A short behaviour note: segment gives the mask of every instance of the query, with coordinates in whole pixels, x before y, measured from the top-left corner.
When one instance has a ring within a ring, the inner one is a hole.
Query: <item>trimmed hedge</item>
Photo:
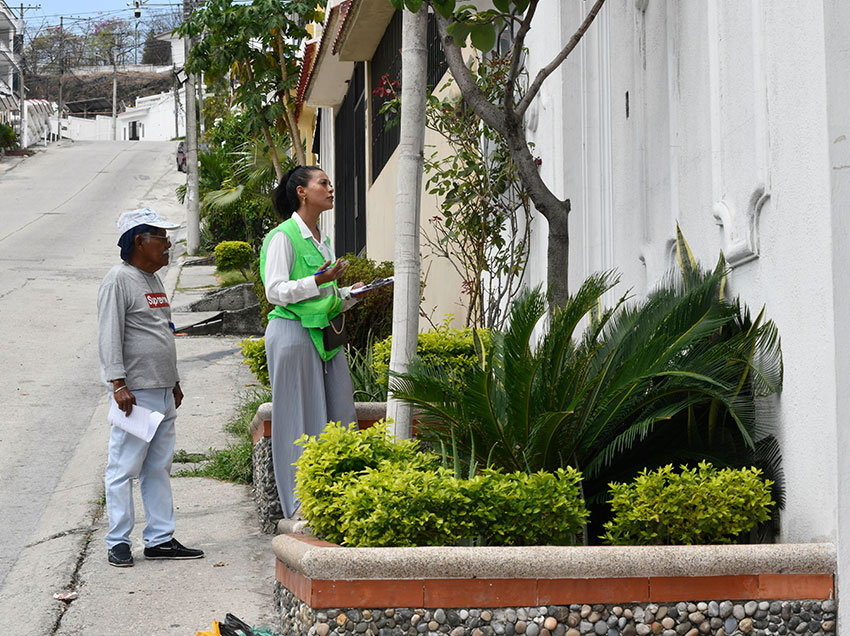
[[[609,488],[613,519],[604,524],[605,533],[601,537],[605,543],[617,545],[643,545],[666,544],[678,545],[732,543],[738,536],[770,518],[770,511],[774,503],[770,493],[772,482],[761,477],[761,471],[755,468],[718,469],[704,460],[695,468],[681,467],[681,472],[675,473],[671,464],[653,471],[644,470],[630,484],[610,483]]]
[[[387,438],[386,423],[382,422],[364,431],[331,423],[318,438],[305,437],[296,442],[305,449],[297,463],[297,493],[302,503],[302,513],[316,533],[326,539],[342,545],[361,547],[472,544],[504,545],[573,544],[588,515],[581,498],[579,472],[571,468],[561,469],[554,473],[504,473],[494,470],[486,470],[468,480],[459,479],[443,466],[436,454],[419,451],[418,441]]]

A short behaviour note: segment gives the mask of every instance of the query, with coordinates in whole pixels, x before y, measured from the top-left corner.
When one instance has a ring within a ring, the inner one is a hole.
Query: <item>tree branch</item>
[[[524,114],[539,91],[545,79],[555,71],[575,48],[578,44],[592,23],[604,4],[605,0],[597,0],[591,9],[583,22],[564,48],[549,64],[541,69],[530,86],[525,96],[517,106],[516,111],[517,116],[521,118]]]
[[[508,134],[505,124],[504,113],[490,102],[478,86],[472,74],[464,62],[461,49],[455,43],[452,37],[447,35],[446,31],[448,21],[435,11],[437,23],[446,59],[453,77],[469,107],[489,126],[504,135]]]
[[[520,71],[525,38],[531,27],[531,22],[536,11],[538,0],[532,0],[521,22],[520,27],[514,39],[511,54],[511,63],[509,71],[504,99],[504,104],[505,112],[514,116],[515,112],[513,100],[514,94],[513,88]]]

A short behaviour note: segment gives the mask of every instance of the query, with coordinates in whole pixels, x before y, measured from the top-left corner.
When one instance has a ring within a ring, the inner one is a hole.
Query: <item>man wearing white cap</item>
[[[149,442],[112,425],[105,481],[109,530],[106,536],[109,563],[117,567],[133,566],[130,536],[135,521],[132,492],[132,479],[138,477],[147,520],[142,534],[145,545],[144,554],[147,559],[191,559],[204,557],[203,551],[184,547],[173,538],[174,520],[170,476],[175,440],[175,417],[183,397],[179,382],[170,307],[162,282],[155,272],[169,263],[170,242],[165,231],[180,225],[164,221],[155,211],[145,208],[121,214],[118,221],[122,262],[111,269],[101,284],[98,296],[99,349],[104,382],[110,387],[113,399],[125,414],[130,415],[135,404],[165,415]]]

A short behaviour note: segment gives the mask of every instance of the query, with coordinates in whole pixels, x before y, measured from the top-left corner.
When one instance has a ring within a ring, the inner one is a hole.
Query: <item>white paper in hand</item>
[[[164,414],[154,411],[149,410],[138,405],[134,405],[129,416],[120,410],[115,400],[111,398],[110,410],[108,416],[108,421],[112,424],[133,435],[149,443],[156,431],[158,426],[164,418]]]

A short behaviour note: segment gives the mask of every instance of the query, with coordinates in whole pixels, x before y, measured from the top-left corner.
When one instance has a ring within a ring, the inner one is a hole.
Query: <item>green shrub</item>
[[[212,243],[201,244],[205,249],[212,250],[215,245],[223,241],[244,241],[250,243],[258,251],[267,232],[277,225],[280,221],[270,204],[268,195],[254,196],[242,195],[244,196],[225,208],[215,208],[205,204],[201,211],[201,217],[204,223],[203,239]]]
[[[377,468],[384,459],[413,468],[435,466],[437,458],[417,452],[418,443],[414,440],[399,440],[388,436],[386,424],[380,421],[368,429],[358,432],[356,423],[346,426],[330,422],[319,438],[304,436],[295,443],[305,449],[297,462],[296,493],[301,502],[301,512],[316,533],[329,541],[341,544],[345,541],[340,522],[351,503],[343,493],[347,483],[368,468]]]
[[[470,479],[456,479],[434,453],[420,452],[416,441],[387,438],[385,422],[363,431],[331,423],[318,438],[303,438],[297,442],[306,449],[297,463],[296,489],[302,504],[302,513],[316,533],[328,540],[350,546],[399,546],[485,543],[494,545],[572,544],[587,515],[580,494],[580,473],[570,468],[551,473],[520,474],[488,470]]]
[[[575,543],[575,535],[581,531],[587,513],[580,496],[580,473],[570,468],[552,473],[506,473],[488,470],[468,480],[455,478],[447,468],[423,469],[383,461],[379,466],[347,481],[340,492],[347,504],[341,521],[345,545],[362,547],[383,546],[450,545],[459,543],[493,545],[558,545]]]
[[[386,401],[388,390],[386,381],[381,382],[374,370],[372,348],[371,344],[361,351],[349,345],[346,350],[355,401],[374,402]]]
[[[760,469],[750,468],[717,470],[712,464],[702,461],[694,470],[682,465],[680,474],[674,473],[671,464],[653,471],[642,470],[631,484],[611,483],[609,487],[613,518],[604,524],[605,534],[601,537],[605,543],[618,545],[689,544],[732,543],[737,536],[770,518],[770,510],[774,503],[771,496],[771,481],[762,478]]]
[[[253,262],[251,269],[251,279],[253,283],[253,290],[257,298],[263,327],[267,326],[268,322],[268,315],[275,307],[268,301],[265,294],[265,288],[259,270],[260,262],[259,258]]]
[[[485,470],[480,477],[484,483],[476,495],[470,494],[477,519],[476,525],[482,534],[483,542],[488,545],[564,545],[576,543],[576,535],[580,534],[589,514],[582,499],[580,483],[583,475],[571,466],[551,472],[524,473],[520,472],[504,473],[493,470]],[[472,479],[471,488],[476,485]]]
[[[216,246],[214,251],[217,269],[223,271],[235,269],[244,270],[248,269],[254,257],[254,252],[249,243],[242,241],[222,241]]]
[[[270,382],[266,354],[264,343],[264,338],[249,338],[241,341],[241,352],[244,358],[243,363],[249,367],[259,382],[264,386],[269,386]]]
[[[449,377],[458,377],[474,367],[480,365],[475,349],[473,330],[469,328],[455,329],[448,326],[447,322],[431,331],[420,333],[418,337],[417,354],[425,366],[442,368]],[[385,384],[387,380],[392,343],[392,335],[383,340],[376,342],[373,347],[373,366],[377,377]],[[490,346],[489,331],[480,328],[477,332],[486,353]]]
[[[438,467],[433,470],[425,470],[384,460],[378,467],[368,469],[362,474],[344,482],[340,498],[345,501],[341,523],[344,545],[361,547],[384,546],[407,547],[421,545],[452,545],[477,533],[472,501],[466,492],[469,481],[455,479],[445,468]]]
[[[17,148],[18,144],[16,134],[12,126],[0,122],[0,149],[9,150]]]
[[[352,348],[362,352],[369,346],[371,340],[381,340],[390,335],[392,329],[393,285],[388,285],[368,293],[356,304],[345,312],[347,329],[349,336],[348,344]],[[353,254],[347,254],[343,257],[349,262],[349,266],[339,283],[341,287],[348,286],[360,281],[368,283],[377,278],[385,278],[393,275],[393,264],[386,261],[379,263],[364,257],[359,257]]]

